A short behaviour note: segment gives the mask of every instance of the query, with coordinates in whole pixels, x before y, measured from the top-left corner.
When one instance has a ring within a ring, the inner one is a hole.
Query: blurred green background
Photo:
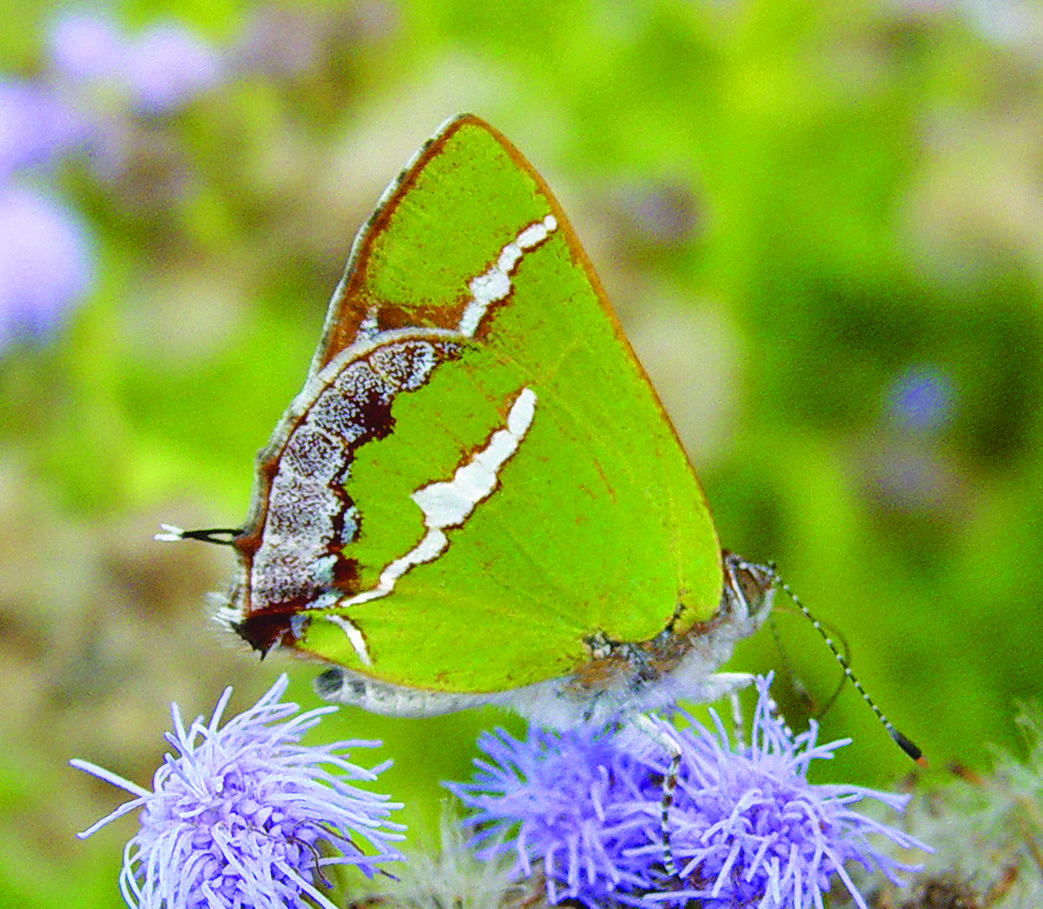
[[[228,583],[232,553],[217,547],[153,543],[159,523],[234,527],[247,510],[254,454],[301,383],[354,232],[419,143],[450,115],[470,109],[506,133],[543,174],[569,213],[702,478],[724,545],[756,560],[774,559],[803,600],[846,639],[857,674],[895,723],[923,747],[939,780],[950,762],[985,768],[991,746],[1016,747],[1015,703],[1038,697],[1042,642],[1041,281],[1043,277],[1043,14],[1030,3],[934,0],[709,2],[458,0],[329,4],[140,3],[46,8],[20,0],[9,7],[23,27],[0,33],[4,83],[52,91],[81,118],[57,148],[5,172],[5,191],[33,191],[61,206],[84,259],[79,292],[3,318],[0,355],[0,907],[121,906],[115,874],[131,818],[82,843],[71,837],[123,800],[118,792],[65,765],[78,755],[147,786],[163,752],[172,699],[190,716],[210,711],[224,685],[234,684],[236,710],[253,702],[281,670],[290,672],[294,697],[310,708],[313,667],[276,655],[261,665],[209,622],[205,594]],[[411,804],[404,820],[430,832],[443,798],[434,781],[468,776],[476,730],[505,719],[493,710],[444,720],[382,721],[346,709],[323,726],[324,737],[383,737],[385,749],[355,753],[360,764],[395,757],[379,788]],[[829,768],[834,778],[888,786],[911,767],[849,688],[822,720],[826,738],[854,737]],[[780,615],[786,659],[818,704],[829,699],[839,671],[807,623]],[[81,27],[100,21],[132,51],[99,75]],[[763,671],[783,663],[767,633],[737,654],[733,668]],[[157,34],[190,36],[198,58],[145,40]],[[802,709],[784,677],[775,688],[798,725]],[[13,286],[0,241],[0,295]],[[42,282],[54,271],[43,261],[29,269]]]

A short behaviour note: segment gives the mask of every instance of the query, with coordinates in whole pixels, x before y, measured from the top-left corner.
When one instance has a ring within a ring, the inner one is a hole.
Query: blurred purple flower
[[[74,759],[72,765],[130,792],[136,796],[80,834],[81,839],[121,816],[140,809],[140,829],[126,847],[119,885],[128,906],[152,909],[295,909],[316,906],[338,909],[323,892],[330,887],[322,869],[337,865],[354,865],[370,877],[381,863],[402,858],[388,843],[400,837],[401,826],[386,820],[391,810],[402,806],[348,784],[348,780],[374,781],[390,761],[368,771],[348,762],[342,755],[350,747],[371,747],[380,743],[354,741],[312,746],[300,746],[301,736],[337,707],[324,707],[298,714],[297,704],[280,702],[288,683],[284,674],[255,705],[218,729],[232,689],[225,689],[208,724],[200,716],[185,730],[177,704],[171,705],[175,732],[165,735],[178,756],[167,755],[154,777],[152,793],[91,763]],[[365,855],[354,840],[366,840],[374,854]]]
[[[133,112],[148,115],[164,114],[176,110],[219,82],[223,76],[221,57],[216,48],[180,24],[170,21],[158,23],[136,36],[127,36],[105,15],[76,12],[59,17],[52,25],[49,35],[49,57],[52,71],[68,90],[79,95],[82,105],[99,113],[107,97],[122,98]]]
[[[908,369],[897,377],[889,388],[887,406],[889,417],[899,428],[919,433],[931,432],[945,426],[951,419],[955,401],[955,395],[951,379],[935,367],[915,367]]]
[[[176,23],[163,23],[152,27],[129,43],[126,65],[126,76],[134,104],[142,113],[151,114],[165,113],[179,108],[196,96],[218,83],[222,75],[222,68],[216,49]]]
[[[48,32],[48,47],[50,68],[54,74],[73,83],[94,84],[115,77],[124,59],[124,40],[117,27],[111,20],[101,15],[79,11],[64,14],[53,22]]]
[[[93,266],[90,238],[80,221],[66,208],[56,201],[9,183],[0,187],[0,349],[13,339],[25,336],[36,338],[46,335],[56,327],[65,311],[85,293],[91,281]]]
[[[47,87],[29,82],[0,78],[0,180],[6,180],[13,171],[40,164],[68,150],[86,135],[86,126],[78,115]]]
[[[821,907],[823,894],[837,877],[862,909],[867,905],[844,867],[849,862],[880,870],[889,880],[910,867],[890,859],[871,845],[867,836],[876,835],[906,848],[927,848],[904,833],[850,810],[853,803],[873,799],[899,812],[908,798],[847,785],[811,785],[806,776],[812,760],[828,759],[844,742],[816,745],[816,726],[794,737],[773,714],[768,691],[771,677],[757,681],[759,697],[752,729],[752,746],[736,754],[715,713],[713,732],[696,724],[684,731],[661,727],[682,749],[679,785],[670,809],[670,842],[680,874],[666,875],[660,817],[665,755],[635,753],[632,728],[619,734],[584,728],[562,733],[533,729],[522,742],[502,730],[479,739],[487,759],[476,761],[478,770],[471,782],[446,785],[473,810],[474,840],[486,857],[515,852],[514,874],[528,876],[540,865],[551,904],[571,898],[593,908],[613,903],[682,905],[693,900],[706,909],[747,906],[769,909]]]

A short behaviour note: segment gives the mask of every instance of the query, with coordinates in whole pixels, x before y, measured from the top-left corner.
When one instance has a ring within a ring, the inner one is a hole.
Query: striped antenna
[[[779,577],[774,563],[769,563],[769,569],[774,573],[777,586],[785,592],[794,604],[810,623],[823,640],[842,669],[845,677],[851,683],[894,741],[902,750],[907,755],[921,767],[926,768],[927,762],[918,746],[898,730],[894,726],[865,690],[853,672],[849,663],[820,622],[801,601],[785,581]]]

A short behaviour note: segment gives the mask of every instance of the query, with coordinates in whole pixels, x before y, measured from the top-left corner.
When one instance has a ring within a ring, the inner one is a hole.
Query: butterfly
[[[738,640],[753,633],[769,615],[776,586],[775,571],[722,550],[699,482],[564,213],[540,176],[505,137],[476,116],[462,115],[447,122],[389,187],[356,239],[302,389],[282,417],[259,457],[250,513],[239,531],[168,531],[167,538],[229,539],[239,563],[221,621],[262,654],[289,649],[327,664],[315,685],[322,698],[396,716],[427,716],[492,702],[511,707],[531,720],[560,728],[652,711],[686,700],[714,701],[747,683],[749,676],[716,672]]]

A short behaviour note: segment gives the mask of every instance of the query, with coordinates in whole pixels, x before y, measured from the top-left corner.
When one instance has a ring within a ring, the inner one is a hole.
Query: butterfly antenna
[[[239,529],[225,528],[217,528],[193,530],[185,530],[174,525],[166,524],[161,524],[161,532],[154,535],[155,541],[168,542],[176,542],[188,539],[196,540],[218,545],[231,545],[236,537],[243,531]]]
[[[768,566],[774,574],[777,586],[784,591],[821,637],[842,669],[845,677],[852,684],[894,741],[912,760],[922,767],[927,768],[927,762],[918,746],[898,730],[894,726],[865,690],[851,668],[847,658],[843,655],[821,623],[800,600],[790,587],[778,576],[774,563]]]
[[[834,625],[823,624],[823,627],[828,629],[829,636],[839,642],[838,647],[846,662],[850,663],[850,649],[844,634]],[[842,675],[830,696],[819,710],[816,716],[823,716],[831,709],[838,699],[847,680],[846,676]]]

